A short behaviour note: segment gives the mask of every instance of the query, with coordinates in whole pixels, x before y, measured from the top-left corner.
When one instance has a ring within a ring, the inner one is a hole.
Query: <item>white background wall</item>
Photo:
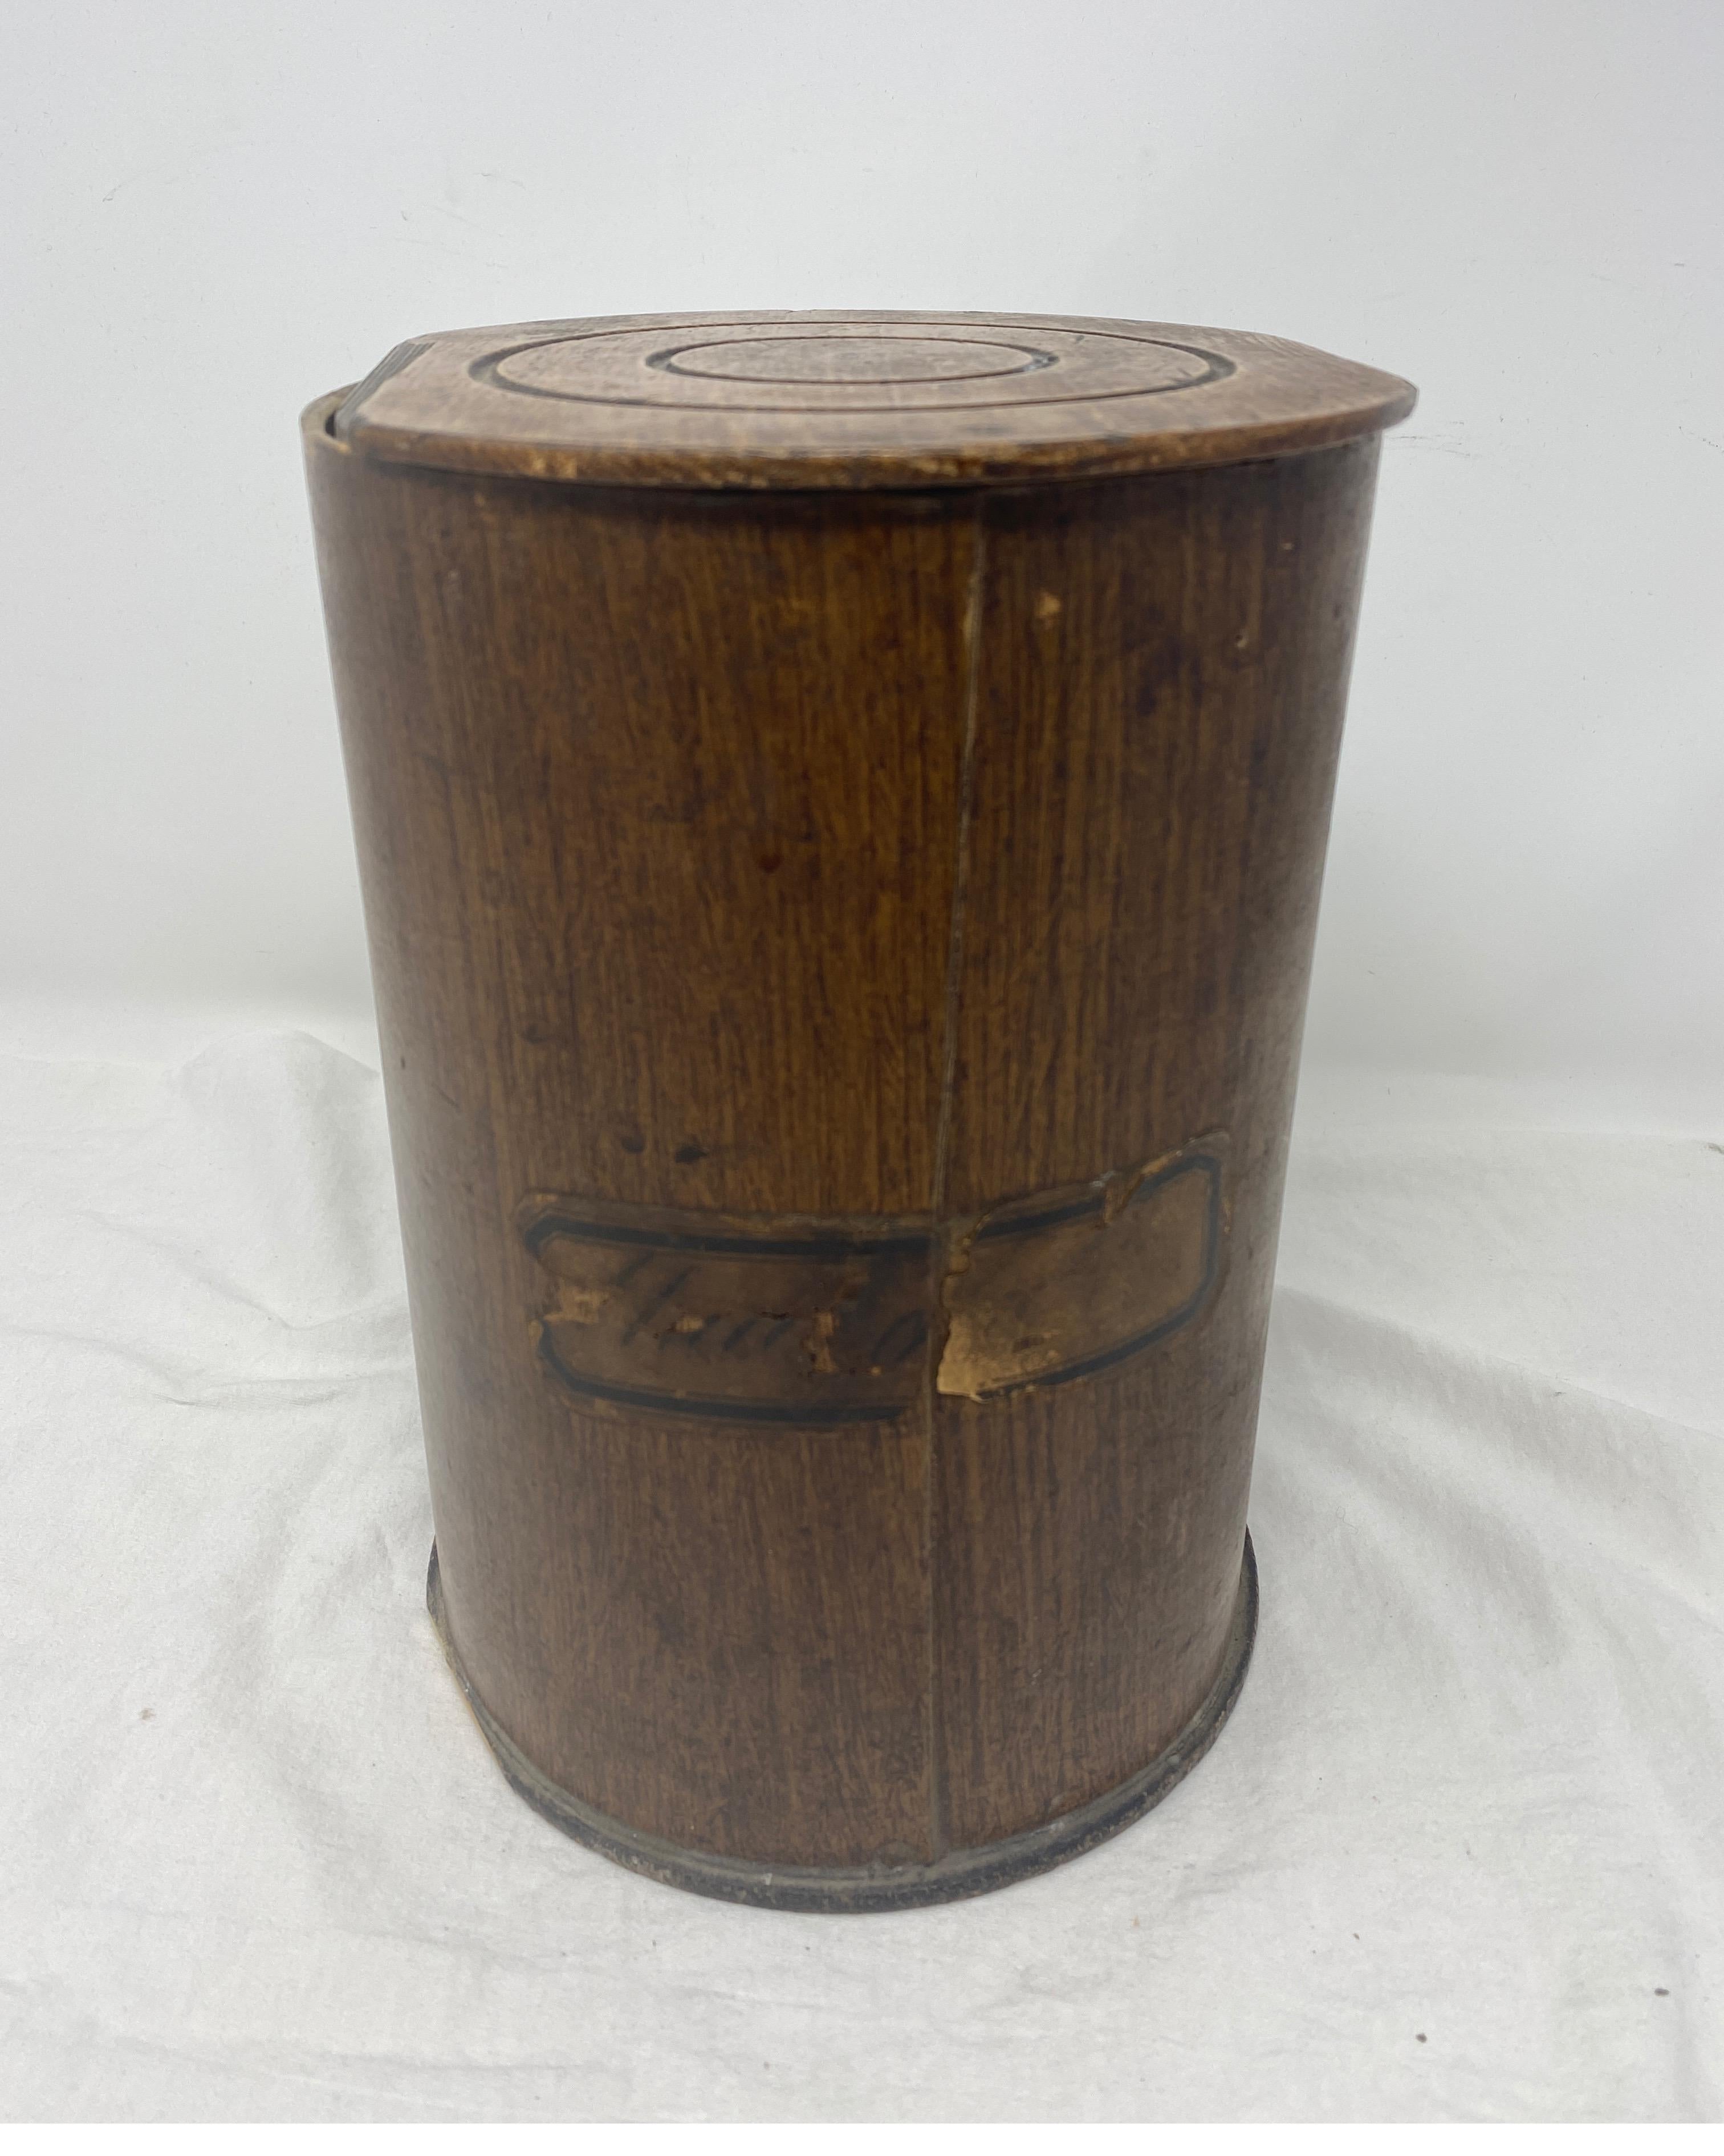
[[[414,331],[551,315],[728,306],[923,306],[1080,312],[1229,325],[1290,335],[1413,377],[1422,408],[1388,444],[1307,1045],[1325,1060],[1501,1074],[1707,1077],[1724,1057],[1724,736],[1719,690],[1724,511],[1724,5],[1379,0],[1133,0],[581,4],[64,4],[10,10],[0,62],[7,498],[0,782],[0,996],[364,1009],[364,955],[295,437],[297,408]]]

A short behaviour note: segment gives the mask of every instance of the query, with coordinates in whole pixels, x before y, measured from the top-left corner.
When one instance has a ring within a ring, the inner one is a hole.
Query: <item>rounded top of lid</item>
[[[1384,429],[1410,412],[1416,393],[1400,378],[1280,339],[1238,331],[1077,317],[860,311],[615,316],[444,332],[403,343],[344,398],[331,422],[336,438],[369,459],[483,474],[591,484],[721,488],[921,487],[1108,475],[1244,461],[1317,449]]]

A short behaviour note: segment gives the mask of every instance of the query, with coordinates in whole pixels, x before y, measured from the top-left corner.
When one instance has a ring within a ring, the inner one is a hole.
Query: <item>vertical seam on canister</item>
[[[986,549],[985,496],[977,495],[972,519],[972,560],[962,629],[962,738],[944,1012],[941,1078],[931,1204],[935,1229],[931,1241],[930,1317],[926,1379],[925,1545],[927,1606],[926,1744],[930,1804],[930,1851],[936,1861],[947,1847],[942,1730],[936,1554],[939,1513],[936,1468],[937,1374],[946,1343],[944,1278],[950,1259],[945,1219],[958,1043],[957,1030],[969,876]]]

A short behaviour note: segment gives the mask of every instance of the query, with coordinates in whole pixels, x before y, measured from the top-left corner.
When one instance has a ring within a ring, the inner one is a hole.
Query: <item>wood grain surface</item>
[[[413,461],[370,421],[413,366],[311,407],[304,430],[374,963],[448,1635],[500,1752],[580,1811],[713,1863],[900,1881],[1083,1812],[1170,1753],[1221,1681],[1237,1627],[1246,1500],[1294,1075],[1384,401],[1345,440],[1290,455],[1014,485],[841,485],[817,403],[807,487],[738,482],[738,444],[765,439],[757,413],[670,484],[671,435],[654,436],[652,485],[612,485]],[[818,316],[791,321],[789,368],[885,370],[875,316],[856,361]],[[726,317],[748,367],[772,369],[772,317]],[[982,364],[902,318],[917,367]]]
[[[1411,409],[1414,391],[1400,378],[1276,337],[1193,326],[1029,315],[869,313],[710,313],[538,322],[417,337],[401,344],[340,404],[336,435],[374,459],[490,474],[635,485],[854,489],[1111,475],[1239,461],[1323,447],[1391,425]]]

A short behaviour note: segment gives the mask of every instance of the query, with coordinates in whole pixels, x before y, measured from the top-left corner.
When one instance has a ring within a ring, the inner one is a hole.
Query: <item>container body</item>
[[[975,1890],[1071,1854],[1151,1802],[1213,1734],[1249,1649],[1245,1507],[1295,1075],[1377,455],[1376,437],[1271,460],[1075,483],[844,493],[603,488],[386,465],[333,439],[329,399],[306,415],[305,444],[376,984],[437,1538],[436,1602],[453,1660],[511,1778],[561,1825],[643,1870],[736,1897],[822,1908],[882,1907]]]

